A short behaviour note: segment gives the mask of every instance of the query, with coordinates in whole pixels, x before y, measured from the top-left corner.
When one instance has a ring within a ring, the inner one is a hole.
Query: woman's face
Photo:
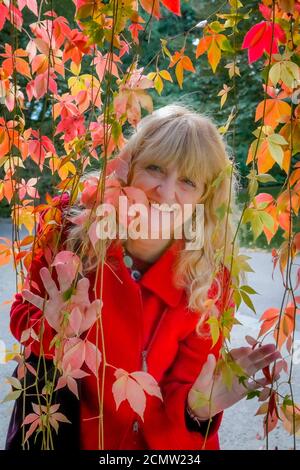
[[[204,192],[205,187],[204,183],[194,181],[184,175],[179,175],[176,166],[163,166],[159,164],[150,164],[146,165],[137,161],[134,167],[131,183],[131,185],[144,191],[150,203],[165,204],[167,209],[174,204],[181,207],[181,212],[185,210],[186,205],[191,205],[190,210],[193,212],[201,196]],[[162,215],[163,210],[158,211],[152,204],[148,211],[151,223],[155,220],[158,221],[158,217]],[[171,232],[173,232],[175,225],[175,218],[171,217]],[[171,214],[175,216],[175,213],[171,211]]]

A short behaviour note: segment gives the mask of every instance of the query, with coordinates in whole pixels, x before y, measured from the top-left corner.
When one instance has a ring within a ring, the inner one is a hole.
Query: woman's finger
[[[275,344],[271,343],[270,343],[260,347],[255,350],[251,350],[251,352],[248,357],[250,361],[254,363],[255,362],[276,351],[276,347]]]
[[[269,365],[273,362],[277,360],[282,358],[281,353],[278,351],[276,351],[265,357],[261,360],[253,364],[253,366],[255,369],[255,371],[258,371]]]
[[[22,293],[23,298],[41,310],[43,309],[44,299],[38,295],[37,295],[33,293],[27,289],[23,289],[21,293]]]
[[[40,269],[40,276],[42,280],[46,290],[48,293],[50,298],[54,298],[55,299],[58,295],[59,297],[59,292],[54,280],[53,280],[49,271],[46,267],[44,267]]]
[[[263,346],[256,351],[252,351],[249,355],[242,357],[239,362],[240,366],[245,370],[247,374],[251,376],[259,370],[267,366],[272,362],[277,359],[281,358],[281,354],[276,348],[274,344],[269,344]]]
[[[253,350],[249,347],[238,347],[240,348],[235,348],[230,350],[229,353],[231,356],[235,361],[242,358],[247,356]]]
[[[247,383],[247,387],[249,391],[256,390],[260,388],[264,388],[265,387],[271,383],[265,376],[264,378],[262,378],[250,380]],[[275,381],[279,379],[280,377],[280,375],[278,374],[274,377],[273,381]]]
[[[216,359],[214,355],[215,354],[209,354],[207,358],[207,360],[203,366],[201,371],[195,383],[193,388],[200,390],[205,390],[208,386],[212,384],[214,371],[216,366]]]
[[[248,375],[251,376],[255,374],[259,371],[270,365],[273,362],[277,360],[282,358],[280,351],[276,351],[265,357],[264,358],[255,362],[250,362],[248,357],[240,363],[240,364]]]

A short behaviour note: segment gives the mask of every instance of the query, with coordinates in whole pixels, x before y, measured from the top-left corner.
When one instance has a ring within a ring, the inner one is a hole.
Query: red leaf
[[[181,16],[180,5],[180,0],[161,0],[161,1],[164,6],[175,14],[179,16]]]
[[[0,31],[2,30],[8,15],[8,11],[7,7],[3,4],[1,2],[0,7]]]
[[[259,9],[263,17],[267,20],[271,20],[272,12],[271,8],[267,7],[266,5],[260,4],[259,7]]]
[[[257,60],[262,56],[265,50],[269,54],[278,53],[278,41],[285,43],[286,39],[285,33],[279,24],[274,24],[274,29],[271,23],[266,21],[263,21],[253,26],[245,36],[242,46],[243,49],[248,48],[248,56],[249,64]],[[274,30],[274,35],[273,32],[273,28]]]

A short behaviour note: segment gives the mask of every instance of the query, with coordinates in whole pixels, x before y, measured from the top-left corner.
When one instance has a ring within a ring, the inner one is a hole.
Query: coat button
[[[137,270],[133,270],[131,273],[132,280],[133,278],[136,281],[140,279],[141,277],[141,273]]]
[[[139,424],[137,420],[133,423],[133,431],[136,432],[137,432],[139,428]]]

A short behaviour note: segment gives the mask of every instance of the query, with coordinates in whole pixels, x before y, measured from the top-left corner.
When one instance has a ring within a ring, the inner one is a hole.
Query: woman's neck
[[[130,238],[128,238],[125,243],[125,248],[131,255],[140,259],[151,263],[156,261],[171,244],[175,240],[171,239],[172,240],[166,239],[167,240],[161,239],[154,240],[152,239],[138,239],[134,240]]]

